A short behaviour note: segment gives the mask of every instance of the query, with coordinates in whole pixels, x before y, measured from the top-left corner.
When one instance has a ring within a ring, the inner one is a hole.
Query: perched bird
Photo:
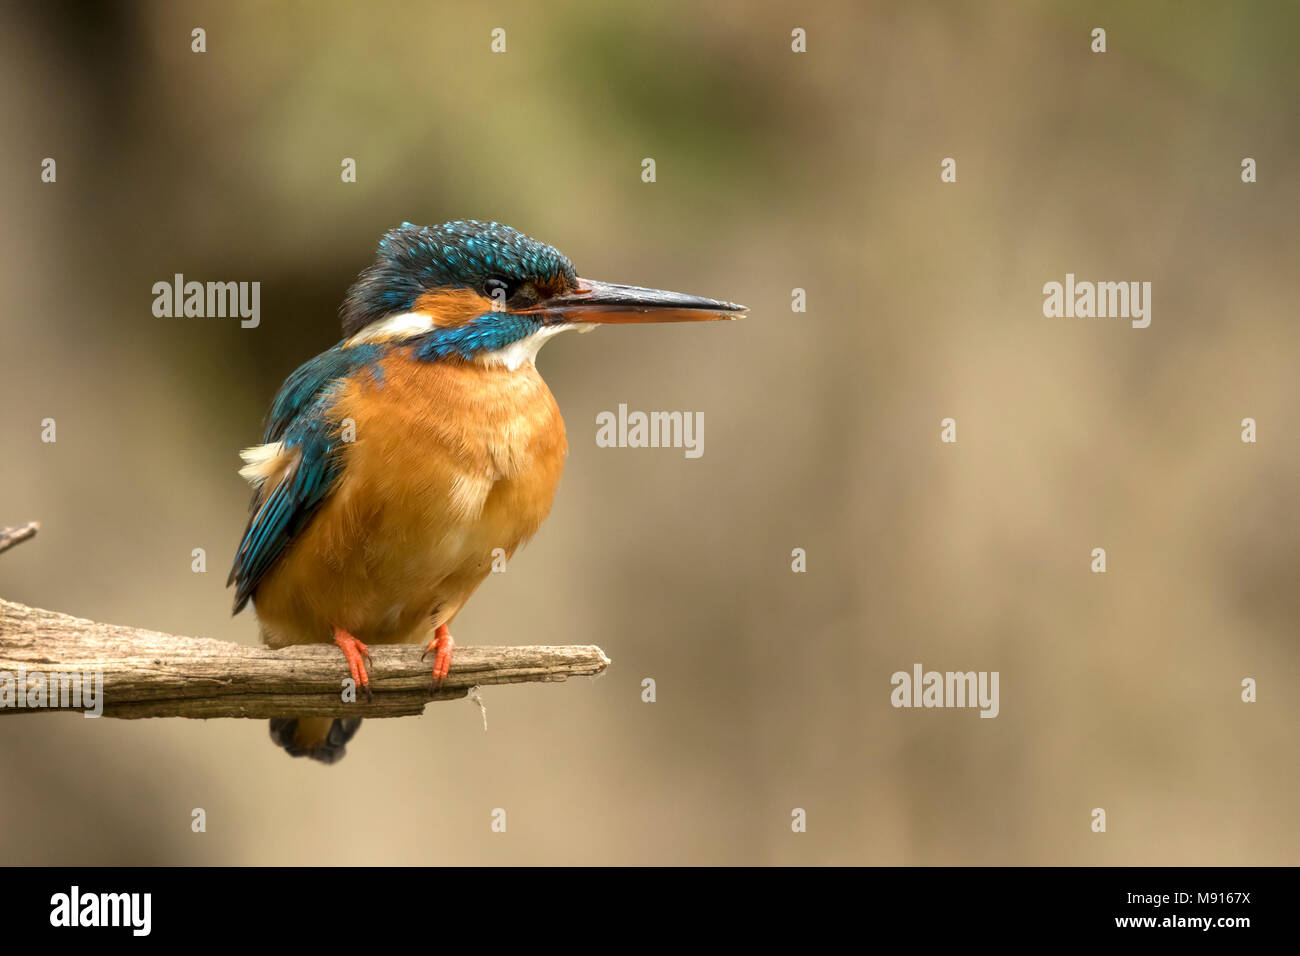
[[[746,310],[735,303],[582,279],[560,251],[501,224],[459,220],[431,228],[404,223],[381,238],[375,259],[349,290],[341,308],[343,340],[292,372],[273,401],[261,445],[244,450],[242,475],[255,487],[249,517],[227,584],[236,585],[235,614],[252,600],[266,645],[335,642],[357,686],[369,695],[367,644],[427,642],[435,687],[448,675],[454,644],[448,625],[491,571],[494,548],[510,556],[537,531],[550,509],[567,449],[564,424],[555,400],[533,364],[539,348],[556,333],[606,323],[684,321],[735,318]],[[272,738],[291,754],[334,763],[355,731],[360,719],[305,718],[271,721]]]

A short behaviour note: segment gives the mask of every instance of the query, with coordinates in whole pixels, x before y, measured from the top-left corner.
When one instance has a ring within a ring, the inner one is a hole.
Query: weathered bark
[[[361,693],[355,703],[342,700],[343,679],[349,676],[343,656],[333,644],[309,645],[277,650],[100,623],[0,600],[0,684],[7,674],[16,682],[22,668],[30,687],[35,673],[102,674],[103,716],[118,717],[260,718],[321,716],[390,717],[420,714],[428,701],[463,698],[474,685],[562,681],[571,676],[595,676],[610,663],[598,646],[461,646],[456,649],[449,676],[436,696],[430,689],[432,658],[421,662],[421,645],[370,645],[372,702]],[[0,707],[0,715],[58,708],[13,706]]]

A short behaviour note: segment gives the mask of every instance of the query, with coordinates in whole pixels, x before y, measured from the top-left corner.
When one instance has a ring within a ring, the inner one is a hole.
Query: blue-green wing
[[[261,487],[253,497],[249,521],[240,544],[226,585],[236,585],[234,614],[244,608],[260,581],[298,535],[336,483],[342,468],[337,424],[328,417],[329,409],[345,380],[372,366],[379,353],[379,346],[361,345],[350,348],[336,347],[310,360],[289,376],[272,405],[263,439],[264,443],[284,442],[283,453],[293,460],[272,488]]]

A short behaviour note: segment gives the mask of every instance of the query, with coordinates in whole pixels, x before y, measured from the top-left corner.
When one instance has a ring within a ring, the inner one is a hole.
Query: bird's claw
[[[452,652],[456,644],[445,624],[439,626],[435,632],[435,636],[422,655],[421,660],[426,659],[429,653],[434,653],[435,657],[433,671],[429,688],[430,695],[436,695],[441,691],[450,669]]]
[[[365,692],[367,702],[373,702],[373,693],[371,688],[367,666],[372,664],[367,646],[359,640],[340,628],[336,628],[334,639],[346,658],[354,684]]]

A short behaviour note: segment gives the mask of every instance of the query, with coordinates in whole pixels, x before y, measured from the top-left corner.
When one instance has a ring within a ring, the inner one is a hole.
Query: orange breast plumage
[[[531,362],[514,369],[471,361],[422,362],[400,347],[381,360],[375,373],[349,379],[328,411],[329,417],[351,439],[343,445],[341,477],[302,532],[257,587],[253,599],[266,642],[272,646],[330,640],[333,628],[341,627],[365,643],[426,641],[434,627],[450,621],[491,571],[494,555],[508,558],[535,533],[550,510],[567,449],[563,422],[553,396]]]

